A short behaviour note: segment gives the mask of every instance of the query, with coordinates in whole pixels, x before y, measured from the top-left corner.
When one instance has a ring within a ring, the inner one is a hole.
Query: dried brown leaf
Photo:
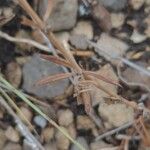
[[[48,19],[52,11],[53,5],[53,0],[48,0],[47,8],[43,17],[44,22],[46,22]]]
[[[143,117],[141,116],[136,120],[134,125],[137,131],[141,137],[145,146],[150,146],[150,136],[145,126]]]
[[[104,81],[111,84],[116,85],[122,87],[120,86],[122,85],[118,84],[118,81],[114,81],[103,76],[97,73],[90,71],[83,71],[83,74],[92,76],[96,78]]]
[[[50,61],[59,65],[62,65],[69,68],[72,68],[72,65],[64,59],[60,58],[55,56],[49,55],[40,54],[40,57],[43,59]]]
[[[52,83],[57,81],[71,77],[73,74],[74,73],[61,73],[59,74],[51,75],[42,79],[37,81],[35,84],[36,85],[43,85]]]

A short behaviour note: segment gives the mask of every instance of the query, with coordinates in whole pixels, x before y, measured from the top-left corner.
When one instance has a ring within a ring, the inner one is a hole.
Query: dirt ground
[[[0,150],[150,150],[150,53],[150,0],[49,0],[0,0],[0,104]]]

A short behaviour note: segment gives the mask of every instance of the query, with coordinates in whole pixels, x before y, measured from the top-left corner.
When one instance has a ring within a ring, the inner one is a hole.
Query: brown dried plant
[[[138,119],[135,120],[134,125],[135,128],[137,132],[140,136],[144,145],[146,146],[150,146],[150,136],[148,130],[147,130],[145,125],[143,116],[139,116]]]
[[[35,13],[35,12],[31,7],[26,0],[18,0],[19,5],[24,9],[31,19],[24,18],[22,23],[32,27],[34,29],[35,29],[40,32],[42,36],[52,44],[59,52],[63,57],[63,58],[45,55],[41,55],[41,57],[45,59],[53,62],[57,64],[62,65],[71,69],[71,73],[64,73],[51,76],[44,78],[37,82],[38,85],[48,84],[49,83],[70,77],[73,77],[73,83],[75,86],[76,91],[75,95],[79,98],[80,98],[78,102],[84,104],[86,112],[89,113],[92,111],[91,98],[89,91],[89,85],[93,85],[102,90],[112,97],[112,98],[120,100],[128,105],[129,105],[134,108],[137,109],[137,104],[133,102],[131,102],[109,91],[94,80],[93,77],[104,81],[111,84],[118,85],[119,85],[117,82],[113,81],[107,77],[104,77],[94,72],[88,71],[83,70],[77,63],[70,50],[65,49],[63,45],[59,42],[55,36],[51,31],[51,30],[47,28],[45,21],[44,23],[44,18],[48,18],[47,14],[50,14],[51,10],[46,10],[46,15],[43,16],[47,16],[42,19]]]

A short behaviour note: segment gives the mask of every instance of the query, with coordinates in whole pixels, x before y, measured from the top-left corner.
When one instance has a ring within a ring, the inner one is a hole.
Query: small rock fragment
[[[91,89],[92,105],[94,106],[98,104],[100,102],[106,97],[108,97],[108,94],[107,94],[103,91],[95,87],[93,87],[92,91]],[[99,70],[98,73],[103,76],[117,82],[118,80],[118,78],[115,73],[112,67],[108,64],[107,64]],[[105,81],[95,79],[97,83],[98,83],[103,87],[109,91],[115,94],[117,94],[117,87],[114,85],[104,82]]]
[[[63,135],[60,131],[57,131],[55,135],[56,140],[56,144],[58,148],[58,149],[63,150],[68,150],[70,144],[70,140]],[[67,131],[67,129],[63,127],[62,127],[64,131],[68,132]]]
[[[70,49],[70,47],[68,43],[70,35],[69,32],[59,32],[54,34],[56,35],[56,36],[61,43],[62,43],[64,47],[68,50]]]
[[[112,26],[113,28],[117,28],[121,27],[124,23],[125,19],[125,15],[122,13],[111,13],[111,18]]]
[[[45,150],[58,150],[56,144],[52,142],[50,143],[49,143],[44,146]]]
[[[25,64],[26,63],[31,60],[31,56],[19,56],[21,57],[16,57],[16,62],[21,66]]]
[[[20,136],[17,130],[16,130],[11,126],[9,126],[5,132],[5,134],[8,140],[10,140],[12,142],[17,142],[15,143],[19,142],[20,138]],[[10,137],[10,135],[11,135],[11,136]]]
[[[1,7],[0,10],[0,19],[1,19],[0,23],[0,27],[4,25],[14,18],[15,16],[15,15],[12,8],[10,7]]]
[[[77,129],[82,129],[86,130],[95,128],[95,125],[91,119],[87,116],[83,115],[79,115],[78,117],[77,115]]]
[[[91,24],[91,22],[85,21],[79,21],[76,26],[72,31],[71,34],[74,35],[84,35],[89,39],[93,39],[93,28]]]
[[[22,71],[21,68],[18,63],[14,62],[11,62],[7,64],[5,71],[5,75],[8,81],[16,88],[18,88],[21,82],[22,75]]]
[[[147,27],[145,31],[146,36],[149,37],[150,37],[150,15],[147,17],[146,18],[144,21],[145,24],[146,22]]]
[[[95,50],[99,55],[104,57],[105,59],[109,61],[113,61],[110,57],[110,56],[115,58],[116,57],[120,57],[127,51],[128,47],[128,45],[124,42],[116,38],[112,37],[105,33],[103,33],[98,41],[97,40],[97,45],[100,49],[100,50],[97,48],[95,48]]]
[[[71,110],[67,109],[68,110],[59,110],[58,113],[58,119],[59,125],[63,126],[67,126],[73,122],[73,114]]]
[[[130,0],[130,3],[133,8],[133,9],[137,10],[141,8],[145,1],[146,0]]]
[[[60,74],[58,73],[63,73],[63,71],[61,67],[51,62],[43,60],[39,57],[40,56],[36,54],[32,56],[31,60],[24,64],[23,69],[23,89],[29,93],[30,93],[42,98],[49,98],[49,99],[59,95],[63,94],[68,86],[69,82],[69,79],[61,80],[57,82],[53,83],[49,85],[37,86],[34,85],[36,82],[44,77],[48,77],[49,75]]]
[[[120,1],[116,0],[97,0],[106,7],[112,10],[118,11],[121,10],[125,8],[127,4],[127,0],[118,0]]]
[[[46,127],[48,128],[43,129],[42,134],[43,137],[45,142],[48,143],[53,139],[54,135],[54,128],[50,127]]]
[[[51,14],[48,20],[48,23],[53,31],[58,31],[71,29],[75,25],[77,16],[78,4],[77,0],[55,0],[54,2],[54,6]],[[39,1],[39,13],[42,17],[43,16],[45,11],[47,7],[47,4],[48,0],[44,1]]]
[[[7,138],[4,131],[1,129],[0,130],[0,149],[2,149],[5,144],[7,140]]]
[[[98,150],[103,149],[112,148],[113,146],[113,145],[105,143],[106,142],[101,141],[98,141],[94,142],[90,144],[91,150]]]
[[[32,119],[32,117],[33,115],[31,111],[28,107],[22,106],[21,105],[20,109],[23,114],[30,123]],[[21,114],[18,114],[20,117],[21,118],[24,120],[24,119]]]
[[[7,145],[1,150],[22,150],[21,145],[14,143],[9,142],[10,143],[5,144]]]
[[[137,83],[136,84],[138,85],[139,84],[144,87],[150,88],[150,78],[146,75],[136,70],[129,67],[127,69],[122,72],[122,75],[127,82]],[[134,63],[138,64],[137,65],[145,68],[149,67],[149,65],[140,61],[138,61]]]
[[[74,35],[70,37],[70,41],[71,45],[72,45],[77,49],[86,50],[87,49],[89,45],[87,41],[87,39],[85,35]]]
[[[143,42],[146,38],[146,36],[139,33],[135,30],[134,30],[130,38],[134,43],[138,43]]]
[[[76,129],[74,124],[73,123],[71,124],[67,127],[69,135],[74,139],[75,139],[77,134]]]
[[[29,39],[30,41],[31,37],[31,36],[29,32],[22,29],[23,30],[20,30],[16,33],[15,38],[19,38],[17,39],[22,38]],[[22,50],[26,51],[26,50],[30,51],[32,47],[30,44],[23,43],[19,42],[15,43],[17,44],[17,49],[19,49],[19,51]]]
[[[32,140],[27,140],[26,137],[23,141],[23,148],[21,149],[26,150],[30,150],[39,149],[39,147],[37,146],[38,145],[32,142],[30,141]]]
[[[46,128],[44,127],[48,124],[47,123],[46,119],[39,115],[37,116],[35,116],[33,120],[36,125],[42,128]]]
[[[76,141],[81,144],[84,148],[86,150],[90,150],[89,146],[87,142],[84,137],[77,137]],[[79,150],[79,149],[76,145],[72,145],[71,148],[71,150]]]
[[[133,121],[134,117],[134,112],[133,108],[125,106],[127,105],[125,104],[120,103],[108,104],[104,101],[102,102],[101,102],[98,109],[99,113],[100,116],[105,120],[106,120],[104,124],[106,125],[106,128],[111,128],[118,127],[126,123]]]

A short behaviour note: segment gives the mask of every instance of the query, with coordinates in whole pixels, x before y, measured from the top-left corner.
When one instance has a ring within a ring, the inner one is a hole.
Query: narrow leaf
[[[59,80],[65,79],[70,77],[74,74],[72,73],[61,73],[59,74],[51,75],[42,79],[37,81],[35,84],[36,85],[42,85],[49,84],[53,82],[55,82]]]
[[[59,65],[66,66],[64,67],[72,68],[72,65],[64,59],[60,58],[55,56],[47,55],[40,54],[40,57],[43,59],[50,61]]]
[[[118,82],[119,81],[114,81],[103,76],[97,73],[90,71],[84,71],[82,72],[86,75],[89,75],[101,80],[102,80],[108,83],[122,87],[121,86]]]

